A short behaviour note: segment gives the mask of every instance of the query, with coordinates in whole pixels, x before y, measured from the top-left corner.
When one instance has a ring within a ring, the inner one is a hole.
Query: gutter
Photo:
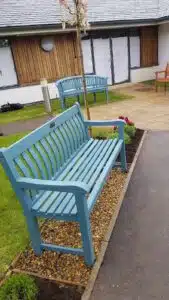
[[[61,24],[50,24],[48,25],[39,25],[11,27],[1,27],[0,30],[0,37],[11,36],[23,36],[40,35],[66,33],[75,32],[77,28],[73,27],[68,27],[64,29],[63,30]],[[130,20],[122,20],[99,22],[94,22],[89,25],[91,25],[88,31],[95,30],[113,29],[120,28],[130,28],[135,27],[152,26],[156,26],[165,23],[169,22],[169,16],[165,16],[167,17],[163,17],[156,19],[150,19],[144,20],[146,19]]]

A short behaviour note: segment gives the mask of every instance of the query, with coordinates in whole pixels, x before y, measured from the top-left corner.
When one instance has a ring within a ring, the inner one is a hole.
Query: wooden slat
[[[77,60],[77,45],[74,40],[74,34],[60,34],[53,36],[54,42],[54,49],[50,52],[45,52],[41,47],[41,37],[16,38],[11,41],[12,49],[17,72],[20,84],[22,85],[35,83],[39,83],[41,78],[46,78],[50,81],[54,81],[60,78],[68,76],[79,75],[79,60]]]
[[[141,60],[141,67],[146,67],[156,65],[158,64],[158,27],[154,26],[152,27],[145,27],[141,28],[140,42],[141,52],[140,50]]]

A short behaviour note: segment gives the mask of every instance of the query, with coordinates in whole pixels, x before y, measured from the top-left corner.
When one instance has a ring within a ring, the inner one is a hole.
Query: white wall
[[[12,103],[16,103],[18,102],[24,104],[36,102],[44,100],[43,99],[41,88],[41,86],[39,85],[33,85],[35,86],[31,86],[16,88],[12,88],[8,89],[0,90],[0,106],[7,103],[8,102]],[[54,83],[51,83],[47,86],[49,86],[50,97],[51,99],[56,98],[56,94],[58,97],[58,92],[56,88]]]
[[[159,26],[159,63],[161,70],[165,69],[167,62],[169,62],[169,23],[167,23]]]
[[[131,70],[131,82],[134,83],[140,82],[142,81],[151,80],[155,79],[155,72],[159,70],[159,67],[157,66],[153,66],[155,67],[151,67],[135,69]]]

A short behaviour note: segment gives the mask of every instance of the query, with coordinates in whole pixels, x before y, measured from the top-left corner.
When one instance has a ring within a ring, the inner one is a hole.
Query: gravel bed
[[[46,277],[47,278],[54,278],[60,281],[68,281],[77,284],[86,285],[90,276],[91,269],[85,265],[83,257],[75,256],[68,254],[61,254],[49,251],[45,251],[39,258],[34,254],[32,249],[29,248],[22,253],[14,267],[21,270],[35,273]],[[127,174],[122,173],[120,170],[113,170],[97,202],[91,215],[91,225],[93,237],[93,241],[96,257],[98,256],[101,244],[103,240],[112,216],[116,208]],[[61,245],[76,247],[81,247],[81,236],[78,223],[51,221],[49,221],[43,226],[42,237],[46,242]]]

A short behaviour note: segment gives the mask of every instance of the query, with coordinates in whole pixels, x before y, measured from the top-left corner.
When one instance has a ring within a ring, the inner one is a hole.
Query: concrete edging
[[[91,273],[91,275],[87,285],[83,294],[81,298],[81,300],[89,300],[94,287],[95,282],[97,278],[99,271],[100,268],[104,258],[105,253],[107,249],[110,238],[114,228],[122,204],[124,199],[124,197],[128,188],[129,183],[136,164],[139,155],[142,148],[145,137],[146,137],[147,131],[145,131],[143,135],[133,161],[129,170],[129,171],[125,184],[121,193],[119,201],[116,207],[116,210],[111,219],[109,226],[102,243],[100,253]]]

